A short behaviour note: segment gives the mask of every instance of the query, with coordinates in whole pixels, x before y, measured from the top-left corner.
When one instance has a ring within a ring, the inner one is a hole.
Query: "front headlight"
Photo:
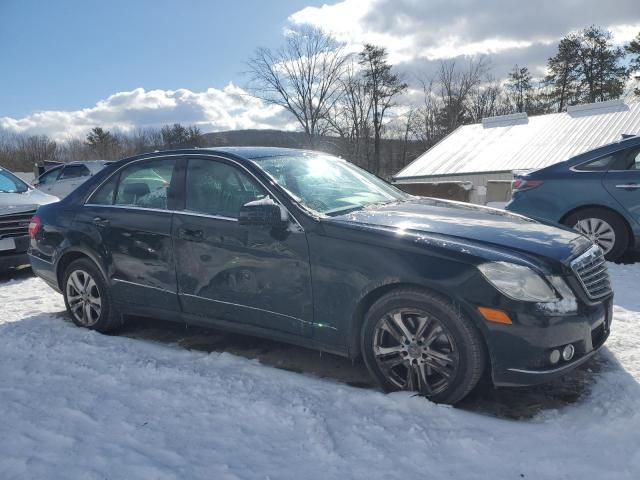
[[[488,281],[496,287],[501,292],[505,295],[515,300],[534,302],[553,302],[559,299],[553,289],[543,278],[528,267],[508,262],[490,262],[479,265],[478,268]]]

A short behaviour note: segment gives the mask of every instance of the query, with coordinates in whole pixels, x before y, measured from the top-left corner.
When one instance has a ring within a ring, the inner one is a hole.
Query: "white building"
[[[512,180],[514,171],[536,169],[566,160],[578,154],[621,139],[623,135],[640,135],[640,103],[624,103],[621,99],[605,102],[569,107],[567,112],[530,117],[522,113],[482,119],[482,123],[462,126],[443,139],[394,176],[394,184],[416,184],[450,182],[471,182],[466,185],[472,187],[471,201],[483,204],[487,185],[499,185],[499,180],[504,184]]]

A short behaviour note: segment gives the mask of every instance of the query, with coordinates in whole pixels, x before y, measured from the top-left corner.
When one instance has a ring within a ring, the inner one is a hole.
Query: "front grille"
[[[605,259],[602,250],[595,245],[571,262],[571,267],[579,280],[589,299],[596,300],[605,297],[611,293],[611,285]]]
[[[28,226],[36,210],[32,211],[0,215],[0,238],[17,237],[28,235]]]

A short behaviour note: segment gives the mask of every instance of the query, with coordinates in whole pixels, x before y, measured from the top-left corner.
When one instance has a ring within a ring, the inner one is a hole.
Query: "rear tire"
[[[483,340],[477,329],[467,317],[448,300],[438,295],[414,288],[401,288],[383,296],[371,306],[364,319],[361,338],[361,347],[365,363],[372,375],[383,389],[388,392],[402,390],[414,391],[437,403],[455,404],[461,400],[476,386],[485,368],[486,356]]]
[[[593,207],[579,210],[568,216],[563,223],[567,226],[581,233],[589,238],[595,243],[601,247],[605,255],[606,260],[611,261],[616,261],[624,254],[628,247],[629,243],[629,231],[626,222],[619,214],[606,209]]]
[[[113,304],[107,284],[102,274],[92,261],[83,258],[71,262],[64,272],[62,288],[66,308],[73,322],[78,326],[98,331],[102,333],[112,332],[122,325],[122,317]]]

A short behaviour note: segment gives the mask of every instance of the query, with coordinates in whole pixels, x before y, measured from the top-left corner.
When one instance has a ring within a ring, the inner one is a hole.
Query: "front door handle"
[[[99,227],[108,227],[110,223],[111,222],[107,219],[100,217],[96,217],[94,218],[93,219],[93,224]]]
[[[616,185],[615,187],[620,189],[631,190],[640,189],[640,184],[622,184],[620,185]]]
[[[194,242],[202,242],[204,239],[204,234],[203,230],[196,229],[182,228],[178,228],[178,235],[181,239]]]

